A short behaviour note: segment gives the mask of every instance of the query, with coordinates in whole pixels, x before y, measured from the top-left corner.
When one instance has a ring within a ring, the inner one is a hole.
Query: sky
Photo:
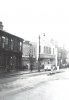
[[[31,41],[36,42],[38,38],[38,36],[44,33],[45,33],[47,37],[48,36],[52,38],[53,38],[58,41],[59,45],[61,45],[65,44],[65,46],[69,47],[69,0],[0,0],[0,21],[2,21],[4,26],[4,30],[22,38],[26,40],[27,40]]]

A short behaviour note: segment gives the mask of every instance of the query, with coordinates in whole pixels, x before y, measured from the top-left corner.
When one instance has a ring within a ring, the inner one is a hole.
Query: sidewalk
[[[0,74],[0,78],[1,78],[5,77],[3,78],[7,77],[6,78],[14,76],[22,75],[26,75],[33,76],[31,75],[36,75],[40,74],[39,75],[44,73],[47,74],[51,74],[49,75],[53,74],[58,73],[64,70],[65,69],[60,69],[52,72],[50,71],[44,71],[44,69],[41,69],[39,73],[38,71],[39,70],[34,70],[31,72],[30,70],[24,71],[14,71],[7,73],[9,72],[1,73]]]
[[[44,68],[43,70],[42,68],[40,72],[37,71],[39,70],[34,70],[31,72],[30,70],[22,71],[14,71],[8,72],[0,73],[0,78],[3,77],[1,78],[6,77],[15,76],[20,75],[31,74],[31,75],[37,73],[39,73],[44,72]]]

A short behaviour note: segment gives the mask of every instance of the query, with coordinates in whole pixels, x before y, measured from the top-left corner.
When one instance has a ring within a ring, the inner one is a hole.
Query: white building
[[[57,49],[56,49],[54,41],[51,39],[50,39],[44,35],[45,36],[41,35],[40,38],[40,60],[41,64],[44,64],[48,63],[53,64],[57,66]],[[39,43],[38,41],[37,54],[37,60],[39,57]]]

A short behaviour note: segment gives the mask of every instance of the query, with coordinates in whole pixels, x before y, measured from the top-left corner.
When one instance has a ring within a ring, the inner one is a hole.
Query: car
[[[47,71],[51,71],[51,64],[48,64],[44,65],[44,70]]]

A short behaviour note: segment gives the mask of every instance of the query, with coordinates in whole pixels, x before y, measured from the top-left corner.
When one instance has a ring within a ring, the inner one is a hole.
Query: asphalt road
[[[30,88],[25,91],[22,90],[22,91],[15,93],[12,95],[13,94],[5,96],[4,95],[1,99],[0,97],[0,100],[69,100],[69,69],[65,70],[65,72],[51,75],[46,77],[45,75],[41,75],[41,76],[37,78],[37,81],[41,81],[36,85],[32,85],[31,88]],[[34,83],[36,83],[36,79],[35,77]]]

